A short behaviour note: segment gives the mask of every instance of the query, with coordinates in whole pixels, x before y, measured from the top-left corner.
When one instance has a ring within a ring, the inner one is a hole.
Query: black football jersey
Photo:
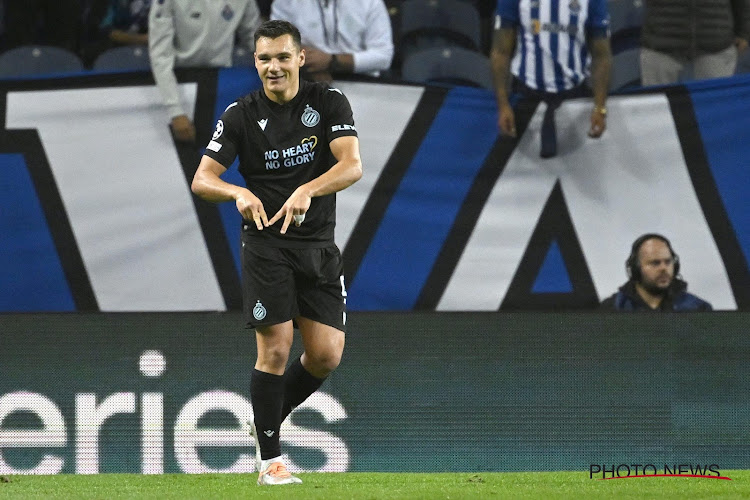
[[[239,155],[239,170],[249,190],[261,200],[269,219],[273,217],[297,187],[326,172],[337,162],[329,147],[331,141],[342,136],[357,136],[352,111],[348,101],[341,91],[326,84],[300,81],[299,93],[290,101],[282,105],[269,100],[262,88],[244,97],[227,107],[218,122],[212,139],[208,144],[205,154],[228,168]],[[252,221],[243,221],[243,233],[254,242],[279,247],[294,247],[326,246],[333,243],[336,203],[335,193],[313,198],[303,224],[297,228],[292,221],[285,235],[280,234],[283,219],[259,232]]]

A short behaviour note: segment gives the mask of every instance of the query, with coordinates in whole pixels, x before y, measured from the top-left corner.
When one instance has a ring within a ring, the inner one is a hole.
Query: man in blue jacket
[[[660,234],[648,233],[636,239],[632,246],[630,255],[626,261],[626,270],[630,279],[614,294],[602,302],[601,308],[616,311],[712,311],[712,305],[706,301],[687,292],[687,283],[679,278],[679,258],[672,248],[668,239]]]

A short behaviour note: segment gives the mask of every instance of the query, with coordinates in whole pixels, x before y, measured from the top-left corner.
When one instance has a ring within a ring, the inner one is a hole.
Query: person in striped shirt
[[[556,137],[554,127],[554,111],[564,99],[593,93],[594,104],[590,116],[589,136],[600,137],[606,128],[606,102],[612,59],[609,38],[609,17],[606,0],[498,0],[491,56],[499,114],[499,128],[503,134],[512,137],[516,136],[515,114],[509,100],[510,73],[515,77],[515,84],[525,94],[548,104],[542,127],[542,140],[541,157],[547,157],[556,155]],[[591,90],[584,85],[589,77]]]

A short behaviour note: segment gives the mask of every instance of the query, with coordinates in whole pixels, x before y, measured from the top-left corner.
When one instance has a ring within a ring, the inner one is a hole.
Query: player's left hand
[[[292,194],[276,214],[268,222],[269,226],[272,225],[283,217],[284,219],[280,232],[281,234],[285,234],[290,224],[294,221],[296,227],[300,227],[309,208],[311,203],[311,198],[303,186],[299,186]]]
[[[588,135],[593,138],[599,138],[603,134],[606,129],[606,115],[596,111],[592,111],[590,121],[590,129]]]

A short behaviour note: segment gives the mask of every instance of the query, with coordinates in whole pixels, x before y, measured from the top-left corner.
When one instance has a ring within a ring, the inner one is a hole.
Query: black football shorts
[[[242,257],[243,305],[244,317],[248,327],[254,327],[282,323],[300,316],[328,325],[345,332],[346,314],[346,292],[344,284],[342,256],[335,244],[321,248],[278,248],[251,243],[243,240],[241,249]]]

